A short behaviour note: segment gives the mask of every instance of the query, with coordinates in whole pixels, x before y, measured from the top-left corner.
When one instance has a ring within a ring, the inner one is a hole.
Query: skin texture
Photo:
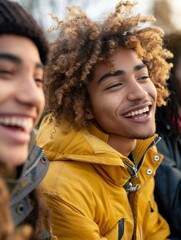
[[[35,44],[30,40],[26,38],[13,35],[1,35],[0,38],[0,164],[10,164],[12,168],[23,163],[26,161],[28,153],[28,146],[30,138],[30,132],[39,120],[43,110],[45,101],[42,87],[43,71],[43,66],[41,62],[38,50]]]
[[[110,73],[109,68],[105,62],[98,63],[95,68],[95,73],[94,77],[87,87],[90,97],[90,105],[87,109],[87,118],[92,119],[95,125],[110,135],[108,143],[114,148],[123,154],[128,155],[134,148],[136,143],[136,139],[144,139],[152,136],[155,132],[155,111],[157,96],[156,88],[150,78],[149,79],[148,69],[132,50],[120,48],[112,57],[111,60],[114,64],[114,73]],[[138,114],[134,111],[139,111],[147,108],[147,111],[140,114]],[[132,113],[132,112],[134,112],[134,117]]]

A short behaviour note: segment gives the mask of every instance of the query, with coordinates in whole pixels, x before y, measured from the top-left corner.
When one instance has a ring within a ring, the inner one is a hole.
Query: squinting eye
[[[108,89],[119,87],[123,84],[120,83],[116,83],[112,85],[107,88]]]
[[[3,74],[5,75],[8,74],[12,74],[11,71],[6,70],[2,69],[0,69],[0,74],[4,75]]]
[[[43,79],[35,79],[35,80],[37,84],[37,86],[42,87],[43,85],[43,81],[44,83]]]
[[[140,77],[139,76],[138,80],[144,80],[149,78],[149,76],[148,75],[144,75]]]

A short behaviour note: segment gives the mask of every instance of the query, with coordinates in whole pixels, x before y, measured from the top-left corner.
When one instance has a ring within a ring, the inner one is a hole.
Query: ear
[[[85,111],[85,118],[88,120],[90,120],[94,118],[92,111],[88,106]]]

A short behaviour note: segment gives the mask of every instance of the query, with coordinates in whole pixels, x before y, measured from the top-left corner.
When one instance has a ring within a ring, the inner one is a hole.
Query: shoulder
[[[12,214],[15,224],[16,225],[17,225],[23,221],[28,215],[32,210],[33,206],[31,205],[31,201],[29,197],[29,195],[39,184],[44,177],[47,172],[49,164],[49,162],[44,155],[42,149],[35,145],[34,145],[31,152],[30,153],[27,161],[25,165],[21,166],[19,178],[10,180],[8,183],[12,189],[12,193],[10,203]]]

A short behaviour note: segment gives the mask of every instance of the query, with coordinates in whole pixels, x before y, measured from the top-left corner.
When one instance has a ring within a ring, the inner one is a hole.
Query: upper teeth
[[[142,114],[149,111],[149,107],[148,106],[144,108],[136,111],[132,111],[126,114],[125,117],[129,117],[137,115]]]
[[[25,129],[30,130],[33,128],[33,122],[31,118],[23,119],[18,118],[14,117],[6,117],[4,118],[0,118],[0,124],[15,126],[21,127]]]

